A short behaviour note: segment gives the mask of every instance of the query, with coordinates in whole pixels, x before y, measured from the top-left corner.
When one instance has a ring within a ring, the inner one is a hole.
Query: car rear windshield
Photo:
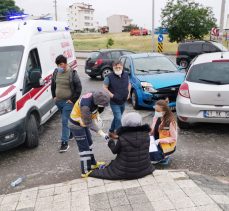
[[[180,44],[178,48],[179,51],[188,51],[189,50],[189,46],[191,45],[187,44]]]
[[[191,69],[190,69],[186,80],[192,82],[207,84],[211,84],[220,85],[229,84],[229,62],[212,62],[208,63],[198,64],[191,67]]]
[[[92,52],[89,57],[89,58],[93,59],[97,59],[100,53],[98,52]]]
[[[18,73],[20,66],[24,48],[23,46],[11,46],[9,47],[0,47],[0,87],[2,87],[7,86],[12,84],[16,81]]]

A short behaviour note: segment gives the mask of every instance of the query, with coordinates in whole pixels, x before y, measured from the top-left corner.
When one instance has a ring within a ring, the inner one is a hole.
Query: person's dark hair
[[[60,55],[56,58],[55,62],[57,66],[58,65],[62,63],[67,64],[67,58],[65,56],[61,55]]]
[[[160,129],[162,129],[166,126],[169,126],[170,124],[171,123],[176,124],[176,121],[174,116],[169,106],[168,105],[168,101],[164,100],[160,100],[156,102],[156,105],[162,108],[162,111],[166,113],[164,114],[163,118],[161,126],[160,124]]]
[[[117,60],[113,62],[112,65],[113,67],[118,65],[122,65],[123,67],[123,63],[119,60]]]

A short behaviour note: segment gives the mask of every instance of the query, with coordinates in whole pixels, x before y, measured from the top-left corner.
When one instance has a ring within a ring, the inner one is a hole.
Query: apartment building
[[[109,32],[114,33],[118,33],[122,32],[125,26],[129,26],[132,22],[132,18],[131,20],[128,16],[124,15],[113,15],[107,18],[107,24],[109,28]]]
[[[74,3],[73,5],[69,6],[68,11],[68,20],[71,30],[75,31],[96,30],[98,29],[98,22],[94,20],[94,11],[95,11],[92,7],[92,5],[83,3]]]

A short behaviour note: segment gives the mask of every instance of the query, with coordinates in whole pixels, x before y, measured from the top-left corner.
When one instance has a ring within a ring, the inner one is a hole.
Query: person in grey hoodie
[[[104,91],[97,91],[95,92],[87,93],[80,98],[75,104],[71,113],[69,123],[69,127],[71,132],[75,138],[79,151],[81,166],[81,170],[82,172],[81,177],[87,177],[91,170],[99,167],[100,166],[106,164],[103,162],[96,162],[92,149],[92,145],[93,143],[90,131],[91,130],[97,133],[102,136],[106,141],[110,138],[104,133],[99,125],[100,120],[99,113],[102,113],[105,107],[109,105],[110,99],[109,94]]]

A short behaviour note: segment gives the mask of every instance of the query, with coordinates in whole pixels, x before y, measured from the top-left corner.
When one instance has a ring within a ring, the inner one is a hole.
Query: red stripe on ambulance
[[[0,95],[0,98],[7,96],[10,92],[16,88],[14,85],[11,85],[7,90]]]

